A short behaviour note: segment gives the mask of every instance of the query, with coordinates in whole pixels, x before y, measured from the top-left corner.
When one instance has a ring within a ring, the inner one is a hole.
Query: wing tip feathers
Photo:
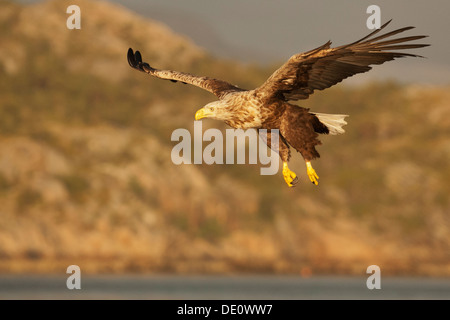
[[[152,70],[151,66],[147,63],[142,61],[142,57],[141,52],[137,50],[134,52],[132,48],[129,48],[127,54],[127,58],[128,62],[131,67],[140,71],[148,73]]]

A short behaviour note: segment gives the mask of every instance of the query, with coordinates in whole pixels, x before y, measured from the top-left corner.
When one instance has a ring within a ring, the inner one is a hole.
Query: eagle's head
[[[227,104],[222,101],[215,101],[206,105],[202,108],[197,111],[195,115],[195,120],[199,120],[203,118],[209,118],[217,120],[228,120],[231,118],[232,114],[229,109]]]

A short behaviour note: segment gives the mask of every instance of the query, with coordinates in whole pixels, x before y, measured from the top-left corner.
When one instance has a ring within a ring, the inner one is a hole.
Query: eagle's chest
[[[230,103],[232,106],[232,111],[233,117],[225,122],[231,127],[239,129],[260,128],[264,120],[264,107],[260,100],[256,96],[249,94],[240,96],[236,96]]]

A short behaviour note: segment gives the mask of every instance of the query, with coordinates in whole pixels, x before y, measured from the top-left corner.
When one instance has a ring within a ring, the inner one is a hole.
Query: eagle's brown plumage
[[[322,90],[330,87],[353,75],[369,71],[372,66],[405,56],[420,57],[414,54],[395,52],[391,50],[413,49],[428,46],[427,44],[404,44],[410,41],[421,39],[427,36],[413,36],[391,39],[386,39],[413,28],[407,27],[395,30],[381,35],[375,36],[388,25],[390,21],[360,40],[350,44],[332,48],[330,41],[319,47],[310,51],[294,55],[268,78],[260,87],[252,90],[244,90],[225,81],[206,77],[200,77],[181,72],[155,69],[143,61],[139,51],[134,52],[130,47],[128,54],[128,61],[131,67],[163,79],[191,84],[209,91],[220,99],[209,104],[197,112],[196,119],[207,117],[224,121],[233,128],[279,129],[280,135],[279,145],[276,149],[283,162],[283,176],[290,187],[297,182],[296,175],[286,167],[290,157],[290,146],[302,154],[307,164],[308,175],[313,183],[317,184],[318,176],[312,168],[310,161],[320,156],[315,147],[321,143],[318,138],[318,134],[333,134],[344,133],[342,126],[346,124],[344,120],[345,115],[332,115],[311,113],[308,109],[293,105],[287,102],[308,98],[316,90]],[[270,147],[271,135],[269,131],[263,138]]]

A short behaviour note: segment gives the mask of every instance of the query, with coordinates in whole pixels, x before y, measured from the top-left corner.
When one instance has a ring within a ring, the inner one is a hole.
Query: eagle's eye
[[[214,107],[210,107],[210,111],[214,112],[215,108]]]

